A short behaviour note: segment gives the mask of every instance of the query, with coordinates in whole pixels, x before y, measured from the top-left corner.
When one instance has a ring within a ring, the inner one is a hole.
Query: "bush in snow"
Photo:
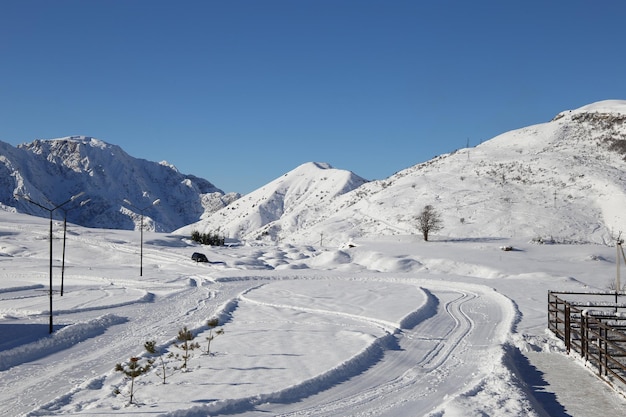
[[[617,284],[615,280],[612,280],[607,283],[606,288],[608,291],[615,292],[616,290]],[[620,292],[625,292],[626,290],[626,283],[622,283],[620,286],[619,290],[616,291]]]
[[[214,334],[213,331],[219,324],[219,320],[216,318],[214,318],[209,320],[207,324],[209,328],[209,335],[210,336],[206,337],[207,343],[207,347],[206,351],[202,351],[207,355],[210,355],[210,351],[211,341],[216,337],[224,333],[224,329],[217,329]]]
[[[225,242],[225,238],[216,233],[201,233],[197,231],[193,231],[191,235],[192,241],[200,243],[204,245],[217,246],[224,246]]]
[[[160,369],[156,371],[156,374],[162,378],[162,383],[166,385],[166,377],[168,376],[166,363],[164,359],[161,351],[157,348],[155,340],[149,340],[144,343],[144,347],[149,354],[159,357],[160,363]],[[170,352],[167,356],[168,359],[174,357],[174,354]]]
[[[131,357],[128,362],[116,364],[115,371],[122,372],[131,382],[129,396],[129,404],[132,404],[134,399],[134,390],[135,392],[134,384],[135,378],[147,372],[151,368],[152,364],[152,360],[142,360],[136,357]]]
[[[174,346],[183,351],[180,353],[173,356],[184,361],[180,369],[187,369],[187,365],[189,360],[193,355],[193,350],[201,348],[200,347],[199,343],[193,341],[195,336],[186,326],[179,330],[177,338],[178,343],[174,343]]]

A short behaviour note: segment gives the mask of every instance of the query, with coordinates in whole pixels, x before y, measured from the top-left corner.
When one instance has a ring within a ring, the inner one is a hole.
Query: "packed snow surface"
[[[599,245],[536,245],[523,240],[436,238],[429,243],[410,235],[355,241],[343,248],[291,245],[200,247],[179,236],[145,231],[143,255],[140,259],[140,232],[69,227],[64,262],[62,255],[62,224],[54,222],[53,257],[53,333],[49,335],[49,223],[44,219],[0,211],[0,413],[5,416],[209,416],[225,415],[336,416],[619,416],[626,403],[619,390],[608,388],[578,358],[564,354],[562,343],[546,332],[546,298],[548,290],[602,290],[612,282],[616,249]],[[174,346],[179,331],[186,327],[200,346],[192,351],[186,368],[182,368],[183,350]],[[152,368],[132,381],[114,366],[128,364],[133,357],[141,364],[154,359]],[[194,263],[189,256],[197,251],[207,254],[209,263]],[[144,342],[154,340],[159,357],[144,350]],[[218,318],[218,327],[207,325],[211,318]],[[501,246],[510,244],[515,250],[503,252]],[[576,392],[594,387],[582,397]],[[59,293],[63,274],[64,295]]]

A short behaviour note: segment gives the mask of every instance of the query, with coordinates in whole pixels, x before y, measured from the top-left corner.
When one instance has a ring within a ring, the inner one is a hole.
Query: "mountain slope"
[[[89,203],[77,210],[76,204],[63,207],[68,209],[68,220],[89,227],[98,227],[128,229],[139,227],[141,209],[150,205],[155,199],[160,199],[160,205],[144,210],[147,229],[170,231],[197,220],[209,209],[221,208],[240,196],[235,194],[227,195],[206,180],[178,172],[176,168],[164,162],[160,164],[131,157],[119,147],[96,139],[82,136],[48,140],[38,140],[14,148],[0,141],[0,201],[3,205],[15,207],[18,211],[48,217],[49,213],[23,199],[15,200],[14,195],[27,195],[34,201],[51,208],[81,191],[85,191],[84,199],[89,199]],[[124,203],[124,199],[130,200],[134,207]],[[61,217],[61,213],[55,213],[55,217]]]
[[[317,217],[317,212],[324,206],[331,203],[335,198],[364,184],[366,180],[348,171],[336,169],[327,164],[310,162],[300,166],[262,187],[246,195],[229,206],[216,212],[199,222],[186,226],[177,232],[184,234],[188,234],[195,230],[204,233],[220,233],[227,237],[249,240],[259,239],[263,240],[278,241],[302,229],[306,229],[311,221]]]
[[[401,171],[384,180],[369,182],[348,171],[335,169],[323,163],[307,163],[242,198],[235,194],[226,195],[207,181],[179,173],[173,166],[132,158],[118,147],[88,137],[75,137],[35,142],[15,148],[0,142],[0,207],[16,207],[18,211],[45,216],[49,214],[24,200],[15,201],[13,194],[29,195],[34,201],[58,203],[84,189],[91,200],[87,206],[69,213],[70,221],[89,226],[116,228],[137,228],[140,217],[138,210],[121,202],[127,197],[138,207],[147,207],[156,198],[162,205],[145,210],[148,228],[166,231],[176,229],[183,235],[192,231],[220,233],[227,237],[255,241],[335,245],[342,245],[354,238],[417,233],[415,216],[429,203],[442,215],[444,230],[435,239],[479,239],[487,237],[520,237],[542,241],[610,243],[626,228],[626,101],[608,100],[560,113],[550,121],[505,133],[470,149],[462,149]]]
[[[320,233],[327,229],[334,230],[337,244],[353,237],[417,232],[414,218],[426,204],[432,204],[441,213],[445,228],[442,235],[458,239],[489,237],[524,237],[541,240],[607,243],[626,227],[626,217],[623,209],[626,205],[626,164],[620,150],[626,136],[626,101],[609,101],[587,106],[580,109],[561,113],[552,121],[505,133],[472,149],[463,149],[402,171],[386,180],[369,183],[339,199],[326,209],[326,215],[314,228]],[[310,239],[311,231],[300,233],[300,241]]]
[[[621,231],[626,230],[626,162],[626,101],[604,101],[573,110],[560,113],[551,121],[502,134],[474,148],[462,149],[401,171],[384,180],[365,183],[356,188],[322,200],[320,192],[300,193],[298,199],[284,198],[279,189],[281,178],[244,197],[235,204],[213,214],[193,227],[225,232],[227,236],[248,239],[270,239],[283,242],[313,244],[322,241],[329,245],[342,245],[354,238],[417,233],[415,217],[427,204],[432,204],[442,217],[444,228],[439,238],[464,239],[478,239],[488,237],[522,237],[539,241],[611,243]],[[312,181],[313,176],[304,175],[298,188],[307,189],[306,181]]]

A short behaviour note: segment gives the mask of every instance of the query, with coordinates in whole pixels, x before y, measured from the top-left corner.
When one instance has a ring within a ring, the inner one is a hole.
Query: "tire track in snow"
[[[302,403],[266,405],[258,408],[263,411],[284,417],[313,416],[359,416],[383,414],[387,410],[414,402],[420,404],[420,409],[431,408],[441,403],[442,399],[437,393],[437,387],[442,385],[449,386],[456,367],[459,363],[456,356],[462,356],[467,349],[467,337],[475,330],[476,322],[464,311],[464,306],[478,300],[475,293],[447,289],[432,290],[431,307],[438,306],[437,313],[408,330],[403,330],[396,334],[398,348],[386,351],[383,359],[362,373],[354,376],[348,381],[314,394],[307,399],[307,403],[315,405],[298,409]],[[461,389],[464,383],[459,381],[456,385]],[[389,375],[396,375],[391,380]]]
[[[285,304],[272,303],[263,301],[256,300],[246,296],[246,294],[259,287],[251,288],[240,295],[239,300],[253,304],[282,309],[286,309],[304,312],[306,313],[327,315],[347,318],[358,321],[364,322],[381,328],[387,332],[392,333],[399,330],[399,324],[384,320],[344,312],[321,309],[310,308]]]

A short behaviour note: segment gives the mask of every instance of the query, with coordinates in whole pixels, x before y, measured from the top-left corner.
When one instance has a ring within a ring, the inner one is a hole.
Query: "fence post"
[[[588,355],[587,337],[589,336],[587,332],[587,311],[584,309],[580,316],[580,351],[581,349],[580,356],[587,361]]]
[[[548,293],[548,329],[553,331],[554,333],[555,328],[552,323],[552,291],[549,290]]]
[[[571,344],[570,337],[570,325],[571,327],[570,318],[570,308],[569,304],[565,303],[564,306],[564,315],[565,313],[564,320],[565,325],[564,332],[564,336],[567,354],[568,353],[569,355],[570,351]]]
[[[599,349],[600,353],[600,375],[607,375],[606,368],[608,364],[605,350],[606,348],[606,342],[605,340],[606,336],[606,332],[600,323],[600,328],[598,333],[600,333],[600,340],[598,340]],[[604,365],[604,374],[602,368]]]

